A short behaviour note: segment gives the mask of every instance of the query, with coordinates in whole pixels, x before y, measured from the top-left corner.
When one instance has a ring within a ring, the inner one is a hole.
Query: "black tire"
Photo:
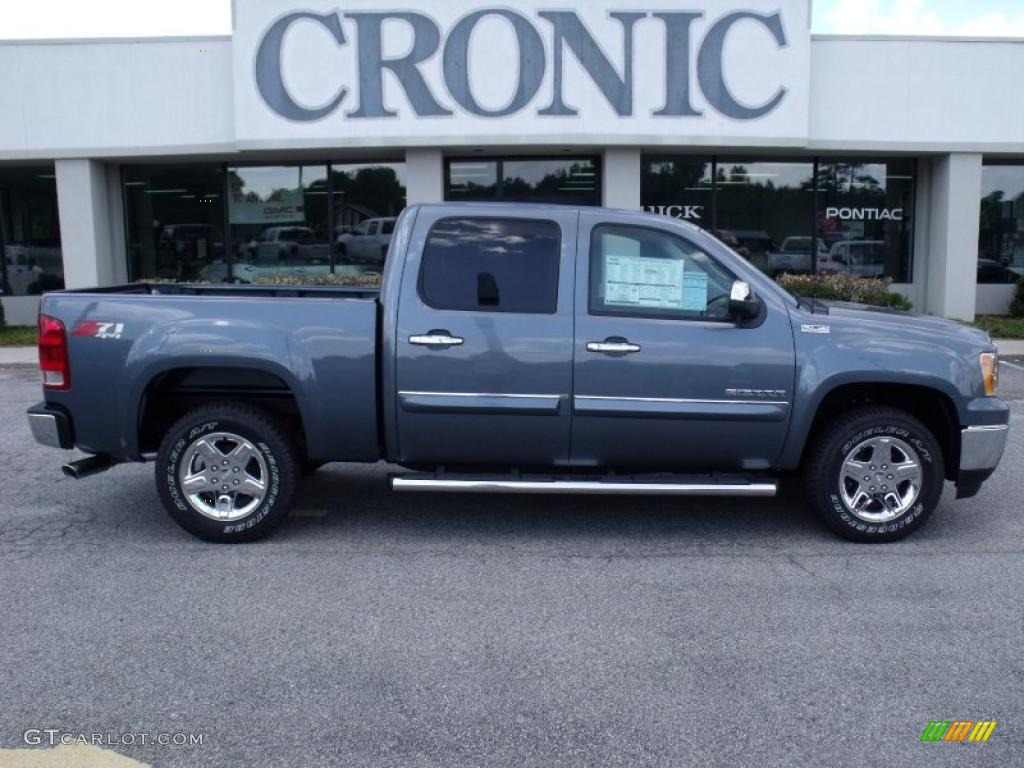
[[[158,492],[170,516],[186,531],[204,540],[218,542],[243,542],[257,540],[269,534],[285,517],[291,504],[300,472],[300,463],[294,446],[271,414],[253,406],[230,403],[217,403],[200,407],[188,412],[171,426],[160,445],[155,473]],[[262,500],[242,518],[226,521],[217,520],[200,513],[186,496],[179,479],[179,470],[189,451],[203,436],[216,433],[230,433],[245,439],[256,449],[266,469],[265,478],[266,490]]]
[[[827,424],[809,447],[806,455],[804,470],[805,492],[808,503],[822,521],[841,537],[860,542],[887,542],[903,538],[924,524],[939,502],[944,485],[944,468],[942,451],[932,432],[919,420],[907,413],[891,407],[862,406],[843,414]],[[902,441],[917,453],[921,470],[920,490],[915,501],[898,516],[883,522],[865,520],[853,513],[843,500],[840,485],[840,471],[848,455],[863,441],[873,437],[893,437]]]

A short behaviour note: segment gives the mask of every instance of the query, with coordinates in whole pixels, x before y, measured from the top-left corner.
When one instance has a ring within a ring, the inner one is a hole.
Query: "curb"
[[[1007,356],[1024,356],[1024,340],[1017,339],[1011,340],[1007,340],[993,339],[993,343],[996,345],[1000,355]]]
[[[21,347],[0,347],[0,366],[21,365],[38,366],[38,354],[36,346],[23,346]]]

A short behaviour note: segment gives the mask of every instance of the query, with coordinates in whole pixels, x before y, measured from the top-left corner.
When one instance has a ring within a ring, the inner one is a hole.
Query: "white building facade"
[[[810,35],[809,0],[667,3],[615,0],[501,4],[432,0],[392,7],[377,0],[248,0],[237,3],[229,38],[0,42],[0,195],[0,240],[5,254],[0,283],[8,323],[33,323],[40,292],[148,279],[247,281],[264,274],[339,274],[372,279],[382,266],[395,216],[408,204],[446,200],[532,201],[645,209],[703,225],[767,272],[829,272],[888,278],[922,311],[961,319],[1005,311],[1024,266],[1024,100],[1017,97],[1024,74],[1024,40],[917,39]]]

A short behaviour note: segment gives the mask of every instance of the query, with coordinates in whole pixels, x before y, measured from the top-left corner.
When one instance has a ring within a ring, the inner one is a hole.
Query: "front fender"
[[[973,390],[978,373],[969,366],[969,360],[957,350],[932,341],[912,336],[905,339],[873,338],[862,333],[836,333],[833,326],[833,335],[812,336],[797,333],[797,371],[794,398],[795,405],[790,430],[779,461],[780,469],[797,469],[816,416],[824,400],[839,387],[858,384],[869,385],[917,386],[935,391],[949,398],[956,410],[962,424],[965,419],[965,393]]]

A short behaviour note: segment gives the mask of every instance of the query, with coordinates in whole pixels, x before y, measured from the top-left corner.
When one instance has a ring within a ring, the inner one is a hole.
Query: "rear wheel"
[[[252,406],[225,403],[205,406],[192,410],[177,421],[166,434],[159,450],[156,466],[156,481],[161,498],[171,517],[186,530],[202,539],[221,542],[250,541],[266,536],[283,520],[291,503],[300,470],[295,448],[271,414]]]
[[[902,411],[887,407],[864,406],[846,413],[829,423],[810,448],[804,474],[807,499],[818,516],[839,535],[855,541],[892,541],[908,535],[922,525],[938,504],[943,488],[944,470],[941,450],[932,432],[917,419]]]

